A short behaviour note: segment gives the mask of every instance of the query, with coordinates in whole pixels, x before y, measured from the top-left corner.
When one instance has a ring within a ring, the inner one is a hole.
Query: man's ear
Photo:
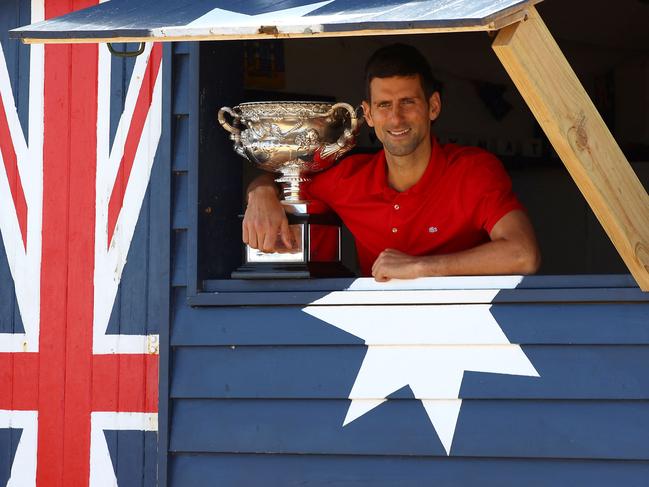
[[[366,121],[368,126],[373,127],[375,127],[374,126],[371,114],[370,106],[368,102],[364,100],[363,99],[362,104],[364,115]]]
[[[431,121],[435,121],[440,114],[441,110],[441,98],[439,92],[434,92],[429,99],[429,117]]]

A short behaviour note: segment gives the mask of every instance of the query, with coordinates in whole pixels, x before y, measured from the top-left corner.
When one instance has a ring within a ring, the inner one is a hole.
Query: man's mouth
[[[392,136],[396,137],[400,137],[405,135],[409,133],[411,129],[409,128],[405,128],[407,129],[395,130],[387,130],[387,133]]]

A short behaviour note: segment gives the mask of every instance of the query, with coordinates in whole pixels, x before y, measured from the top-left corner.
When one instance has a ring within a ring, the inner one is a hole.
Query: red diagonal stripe
[[[158,412],[158,355],[147,354],[117,354],[115,355],[93,355],[93,370],[92,411],[137,412]]]
[[[27,205],[17,165],[17,159],[10,131],[5,109],[4,102],[0,95],[0,148],[8,180],[23,241],[23,244],[26,249],[27,231]]]
[[[147,67],[139,93],[131,122],[125,143],[124,151],[113,190],[110,198],[108,210],[108,245],[110,245],[119,213],[123,203],[124,195],[146,119],[152,102],[154,86],[157,78],[162,57],[162,45],[156,42],[152,49]]]

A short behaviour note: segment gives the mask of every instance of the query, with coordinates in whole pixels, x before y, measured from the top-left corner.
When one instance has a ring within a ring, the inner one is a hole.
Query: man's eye
[[[412,99],[406,99],[402,101],[402,105],[410,105],[414,104],[414,100]]]
[[[378,108],[385,109],[390,107],[389,103],[379,103],[378,106]]]

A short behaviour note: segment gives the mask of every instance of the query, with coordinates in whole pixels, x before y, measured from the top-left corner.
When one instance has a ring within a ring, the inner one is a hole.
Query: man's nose
[[[393,121],[399,121],[403,119],[403,112],[402,108],[399,104],[395,104],[390,111],[390,119]]]

